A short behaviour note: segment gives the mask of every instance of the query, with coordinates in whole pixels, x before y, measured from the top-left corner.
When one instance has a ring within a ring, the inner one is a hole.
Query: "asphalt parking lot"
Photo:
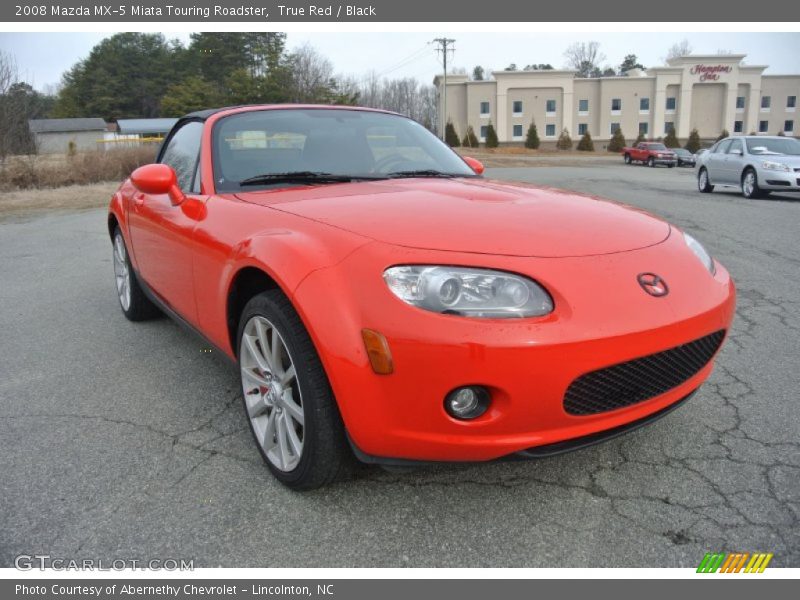
[[[698,194],[690,170],[620,166],[491,169],[488,176],[531,181],[601,195],[653,211],[695,235],[734,274],[740,298],[733,331],[708,384],[687,404],[651,426],[605,444],[562,456],[533,462],[437,467],[400,475],[370,468],[356,479],[304,495],[290,492],[270,477],[253,444],[241,409],[236,371],[168,318],[142,324],[128,323],[120,313],[112,280],[111,250],[102,210],[3,221],[0,227],[0,566],[10,566],[18,553],[71,558],[186,558],[199,566],[328,567],[461,566],[696,566],[707,551],[775,552],[772,565],[800,567],[800,385],[800,196],[747,201],[735,193]]]

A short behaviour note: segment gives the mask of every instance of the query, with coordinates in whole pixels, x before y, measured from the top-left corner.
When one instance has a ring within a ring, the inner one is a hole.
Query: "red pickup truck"
[[[665,165],[671,168],[675,167],[677,163],[677,154],[659,142],[642,142],[633,147],[627,147],[623,148],[622,153],[626,164],[631,164],[635,162],[640,162],[646,164],[651,167],[658,165]]]

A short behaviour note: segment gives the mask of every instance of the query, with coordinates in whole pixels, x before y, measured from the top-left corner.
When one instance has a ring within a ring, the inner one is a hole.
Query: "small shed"
[[[29,128],[34,139],[36,149],[39,154],[50,154],[67,153],[71,146],[77,151],[98,150],[98,142],[103,140],[106,129],[106,122],[101,118],[65,118],[63,119],[37,119],[29,120]]]

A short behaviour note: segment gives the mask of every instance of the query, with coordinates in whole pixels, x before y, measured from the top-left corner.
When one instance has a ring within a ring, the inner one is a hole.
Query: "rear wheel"
[[[140,321],[154,318],[161,313],[145,294],[138,282],[132,267],[123,236],[118,226],[113,233],[113,261],[116,287],[121,308],[125,317],[132,321]]]
[[[714,191],[714,186],[710,184],[710,182],[708,174],[707,169],[703,168],[698,172],[698,188],[700,192],[705,193],[710,193]]]
[[[653,157],[650,157],[647,162],[648,166],[652,168],[654,168],[656,165]]]
[[[295,490],[309,490],[328,484],[346,473],[354,460],[347,444],[344,427],[324,369],[311,340],[299,317],[289,301],[279,290],[271,290],[255,296],[245,306],[238,328],[239,361],[245,410],[252,433],[262,456],[273,475],[283,484]]]

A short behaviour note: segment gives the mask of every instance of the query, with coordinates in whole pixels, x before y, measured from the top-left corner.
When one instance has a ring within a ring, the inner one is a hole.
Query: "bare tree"
[[[18,73],[16,63],[12,55],[0,51],[0,161],[4,161],[5,157],[9,154],[14,127],[14,117],[9,95],[12,86],[17,80]]]
[[[292,102],[302,103],[307,102],[318,102],[329,88],[334,80],[333,64],[309,44],[305,44],[292,52],[289,58],[291,70],[291,89],[290,94]]]
[[[387,80],[381,80],[373,72],[360,82],[359,104],[369,107],[389,110],[403,114],[415,120],[433,132],[437,123],[437,89],[432,85],[423,85],[413,78],[403,78]]]
[[[691,54],[693,49],[691,45],[688,40],[684,38],[681,42],[673,44],[668,50],[664,62],[665,62],[671,59]]]
[[[605,55],[599,51],[600,46],[599,42],[593,41],[587,42],[576,42],[572,44],[565,50],[564,54],[567,68],[575,70],[577,77],[596,77],[602,75],[600,66],[606,59]]]

